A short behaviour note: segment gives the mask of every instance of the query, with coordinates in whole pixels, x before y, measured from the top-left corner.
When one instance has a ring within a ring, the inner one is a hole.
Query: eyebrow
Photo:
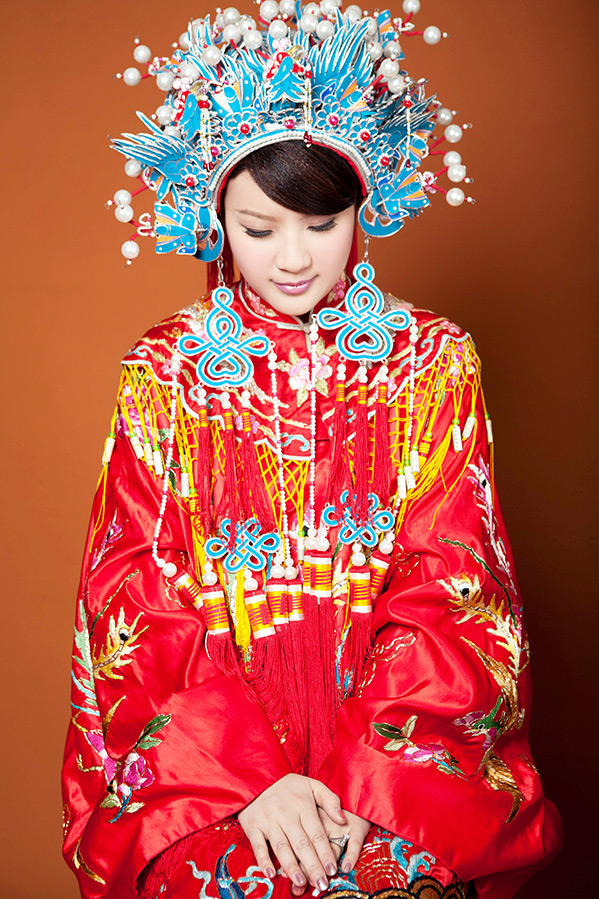
[[[276,220],[275,218],[255,211],[243,209],[234,210],[239,214],[244,215],[249,215],[265,221],[272,222]]]

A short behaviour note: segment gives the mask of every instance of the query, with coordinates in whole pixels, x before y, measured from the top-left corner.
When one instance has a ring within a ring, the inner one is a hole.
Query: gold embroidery
[[[92,869],[87,865],[82,856],[80,850],[80,844],[81,840],[78,840],[73,857],[73,862],[76,869],[80,869],[94,881],[103,885],[106,885],[106,881],[100,876],[92,871]]]

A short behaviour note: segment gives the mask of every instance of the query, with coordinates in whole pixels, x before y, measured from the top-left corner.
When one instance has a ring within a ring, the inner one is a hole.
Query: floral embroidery
[[[355,697],[361,697],[366,687],[371,683],[374,678],[376,671],[379,662],[389,662],[397,657],[401,650],[414,644],[416,640],[416,636],[415,632],[407,630],[406,633],[396,638],[389,643],[375,643],[365,665],[361,681],[356,690]]]
[[[402,728],[383,722],[374,722],[373,727],[376,732],[388,740],[384,747],[384,751],[393,752],[402,750],[404,760],[416,763],[423,763],[432,762],[439,770],[449,774],[464,776],[456,760],[445,748],[442,744],[415,744],[411,739],[418,717],[413,714]]]
[[[463,636],[461,638],[476,654],[499,688],[500,694],[491,711],[477,710],[453,721],[456,726],[465,728],[468,734],[483,736],[481,767],[486,782],[495,790],[504,790],[512,795],[513,803],[508,821],[512,820],[524,798],[507,764],[493,752],[494,745],[501,736],[513,727],[521,727],[524,719],[524,710],[520,709],[517,682],[520,673],[526,665],[521,666],[521,629],[511,615],[505,615],[504,600],[498,603],[494,594],[487,600],[482,591],[478,575],[470,576],[464,574],[459,578],[438,581],[448,592],[455,611],[463,613],[457,624],[470,621],[487,625],[487,634],[497,639],[497,646],[503,648],[509,655],[509,667],[485,652],[482,648]]]
[[[472,473],[467,478],[475,487],[477,507],[482,511],[482,520],[486,528],[490,543],[494,551],[498,567],[506,579],[509,588],[514,594],[516,590],[504,543],[497,533],[497,523],[494,511],[490,472],[489,466],[480,454],[477,465],[471,463],[468,467]]]
[[[104,645],[97,654],[92,654],[93,671],[96,678],[101,680],[104,676],[114,679],[123,679],[123,675],[119,674],[115,669],[130,664],[132,660],[131,655],[140,646],[137,642],[140,636],[148,629],[148,625],[136,633],[136,627],[143,613],[139,613],[129,626],[125,619],[125,609],[121,607],[117,620],[111,615]]]
[[[123,526],[126,522],[119,523],[117,520],[117,512],[115,512],[100,545],[94,552],[90,569],[92,572],[99,565],[107,551],[123,536]]]
[[[278,362],[278,368],[289,373],[289,384],[292,390],[297,391],[297,403],[300,407],[308,397],[311,385],[310,378],[311,360],[307,357],[301,359],[296,351],[292,349],[289,356],[289,362]],[[328,396],[327,379],[331,377],[334,372],[329,360],[336,350],[335,344],[326,347],[323,339],[319,338],[316,345],[315,368],[315,390],[325,396]]]
[[[162,738],[155,735],[171,721],[171,716],[162,714],[155,717],[147,724],[132,750],[123,761],[119,762],[111,758],[106,751],[104,734],[106,730],[87,733],[85,737],[103,761],[104,773],[108,784],[107,794],[99,805],[103,808],[118,808],[120,812],[108,823],[113,823],[120,818],[123,813],[133,813],[144,807],[144,802],[132,802],[134,792],[149,786],[154,782],[154,775],[140,751],[144,751],[162,743]]]

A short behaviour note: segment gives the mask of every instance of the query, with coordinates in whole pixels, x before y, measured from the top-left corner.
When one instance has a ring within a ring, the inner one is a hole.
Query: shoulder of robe
[[[468,343],[475,353],[475,347],[471,335],[458,325],[430,310],[420,309],[415,307],[407,301],[400,299],[389,293],[385,293],[385,312],[400,309],[410,312],[415,319],[419,329],[418,344],[426,341],[430,349],[441,350],[449,344],[458,344]],[[403,332],[402,343],[406,340],[407,333]]]
[[[170,380],[170,373],[161,369],[170,362],[175,349],[176,342],[182,335],[199,331],[207,314],[210,301],[210,295],[196,301],[149,328],[124,356],[121,365],[141,365],[152,368],[159,380]]]

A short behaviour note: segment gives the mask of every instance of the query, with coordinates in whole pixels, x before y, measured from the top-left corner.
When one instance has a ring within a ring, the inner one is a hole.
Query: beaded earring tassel
[[[386,365],[382,365],[379,370],[379,381],[375,414],[373,470],[372,485],[372,492],[378,496],[383,506],[388,506],[390,495],[392,468],[390,454],[388,412],[388,394],[387,379],[388,369]]]
[[[199,414],[198,427],[198,441],[197,456],[194,462],[194,482],[196,495],[190,504],[193,508],[192,515],[199,520],[204,537],[210,533],[212,522],[211,481],[211,468],[212,462],[210,442],[210,429],[206,401],[206,391],[202,387],[198,391]]]

